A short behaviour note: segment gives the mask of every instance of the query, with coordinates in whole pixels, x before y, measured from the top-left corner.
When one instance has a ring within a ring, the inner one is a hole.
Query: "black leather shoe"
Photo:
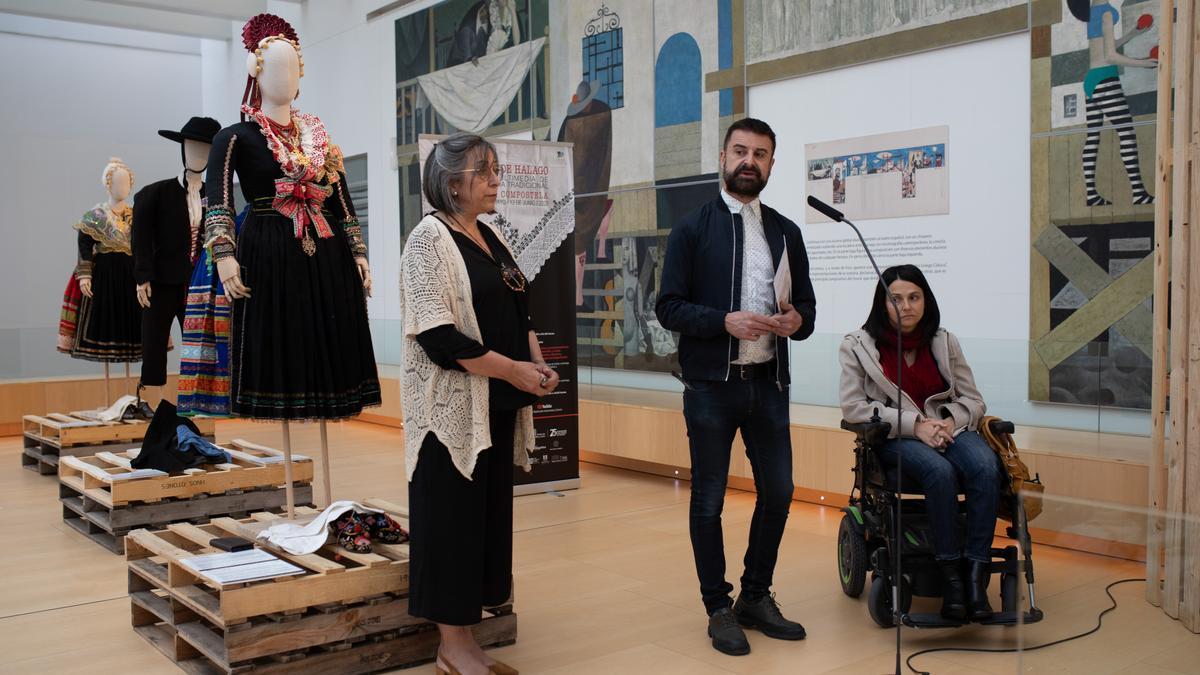
[[[784,640],[803,640],[806,636],[806,631],[801,624],[788,620],[782,616],[777,602],[772,594],[753,601],[746,601],[744,596],[740,596],[734,606],[734,611],[740,624],[745,627],[756,628],[765,635],[772,638]]]
[[[959,569],[961,560],[939,560],[939,565],[942,575],[943,602],[940,612],[941,616],[948,619],[959,621],[965,621],[968,615],[965,597],[965,588]]]
[[[136,390],[136,403],[131,408],[133,414],[133,418],[148,421],[153,418],[154,410],[141,397],[141,393],[145,386],[139,381]]]
[[[993,616],[994,612],[989,603],[986,588],[986,583],[990,575],[990,563],[972,560],[968,560],[968,570],[967,601],[969,617],[972,621],[982,621]]]
[[[747,655],[750,651],[750,646],[743,630],[738,624],[738,620],[732,609],[726,607],[719,610],[709,617],[708,634],[712,639],[714,649],[728,655]]]
[[[135,414],[138,418],[148,421],[152,420],[154,416],[154,409],[150,407],[146,401],[139,401],[137,405],[137,410]]]

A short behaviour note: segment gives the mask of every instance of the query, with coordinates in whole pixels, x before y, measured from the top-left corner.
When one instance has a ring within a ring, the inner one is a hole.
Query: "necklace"
[[[482,239],[481,230],[478,238],[460,224],[455,217],[449,216],[454,225],[442,221],[450,229],[458,231],[467,236],[487,255],[490,260],[500,268],[502,282],[513,292],[521,293],[526,290],[528,281],[519,268],[492,254],[489,248]]]
[[[486,244],[481,235],[478,237],[473,234],[466,228],[460,224],[454,216],[450,216],[450,217],[454,224],[454,228],[467,236],[483,250],[489,257],[494,259],[494,256],[491,254],[490,249]]]
[[[331,182],[336,182],[337,171],[341,171],[340,152],[330,141],[323,125],[317,117],[292,110],[289,123],[286,127],[272,120],[260,109],[243,106],[243,110],[257,122],[276,161],[285,175],[295,180],[319,181],[329,177]]]
[[[110,210],[113,216],[116,220],[116,227],[122,231],[128,231],[131,225],[132,215],[132,208],[127,204],[119,206],[111,206]]]

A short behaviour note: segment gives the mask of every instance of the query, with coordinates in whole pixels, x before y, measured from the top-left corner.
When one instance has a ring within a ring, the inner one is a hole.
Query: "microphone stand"
[[[900,323],[900,312],[898,303],[890,292],[879,268],[859,228],[851,221],[845,218],[844,214],[811,195],[806,199],[809,205],[834,221],[846,224],[854,231],[875,272],[880,286],[886,298],[891,304],[895,313],[897,361],[896,380],[897,427],[895,431],[899,439],[903,406],[902,399],[903,394],[901,385],[903,365],[902,331]],[[897,500],[894,525],[897,544],[893,563],[894,575],[894,582],[892,591],[893,615],[896,627],[896,650],[895,675],[901,675],[901,628],[900,589],[903,582],[901,574],[901,561],[903,544],[902,521],[902,508],[903,452],[897,452]]]

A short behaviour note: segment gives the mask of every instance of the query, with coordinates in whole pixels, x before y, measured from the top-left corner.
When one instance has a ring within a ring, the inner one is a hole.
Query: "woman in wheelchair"
[[[986,596],[990,550],[996,523],[1002,469],[995,452],[976,430],[985,412],[985,405],[956,336],[940,327],[940,311],[924,274],[912,264],[889,267],[882,276],[899,308],[899,318],[880,285],[876,284],[873,305],[864,327],[846,336],[840,348],[841,376],[840,398],[843,417],[854,424],[869,421],[875,413],[891,426],[889,440],[879,448],[878,457],[884,467],[894,471],[901,455],[904,478],[917,481],[924,493],[935,558],[941,573],[943,597],[941,616],[956,620],[983,620],[994,614]],[[966,526],[965,543],[959,539],[957,494],[965,493]],[[903,354],[902,399],[896,402],[897,350]],[[896,324],[903,335],[897,345]]]

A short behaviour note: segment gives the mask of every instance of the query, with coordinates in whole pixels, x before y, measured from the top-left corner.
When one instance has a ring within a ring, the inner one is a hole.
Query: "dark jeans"
[[[793,493],[792,466],[787,388],[780,390],[772,379],[756,379],[747,381],[689,381],[684,394],[684,415],[688,431],[691,460],[690,534],[704,604],[709,614],[729,605],[733,586],[725,580],[725,556],[721,519],[734,435],[740,429],[753,472],[757,495],[744,562],[741,591],[745,598],[752,600],[768,595]]]
[[[988,443],[975,431],[963,431],[942,453],[917,439],[907,438],[890,440],[879,449],[879,458],[885,467],[892,470],[897,464],[899,454],[903,454],[902,470],[905,477],[918,481],[925,495],[926,508],[931,526],[935,557],[940,560],[959,559],[964,552],[957,527],[958,497],[961,488],[966,500],[966,533],[965,556],[971,560],[990,561],[990,549],[994,534],[1001,483],[1001,466],[998,457]]]

